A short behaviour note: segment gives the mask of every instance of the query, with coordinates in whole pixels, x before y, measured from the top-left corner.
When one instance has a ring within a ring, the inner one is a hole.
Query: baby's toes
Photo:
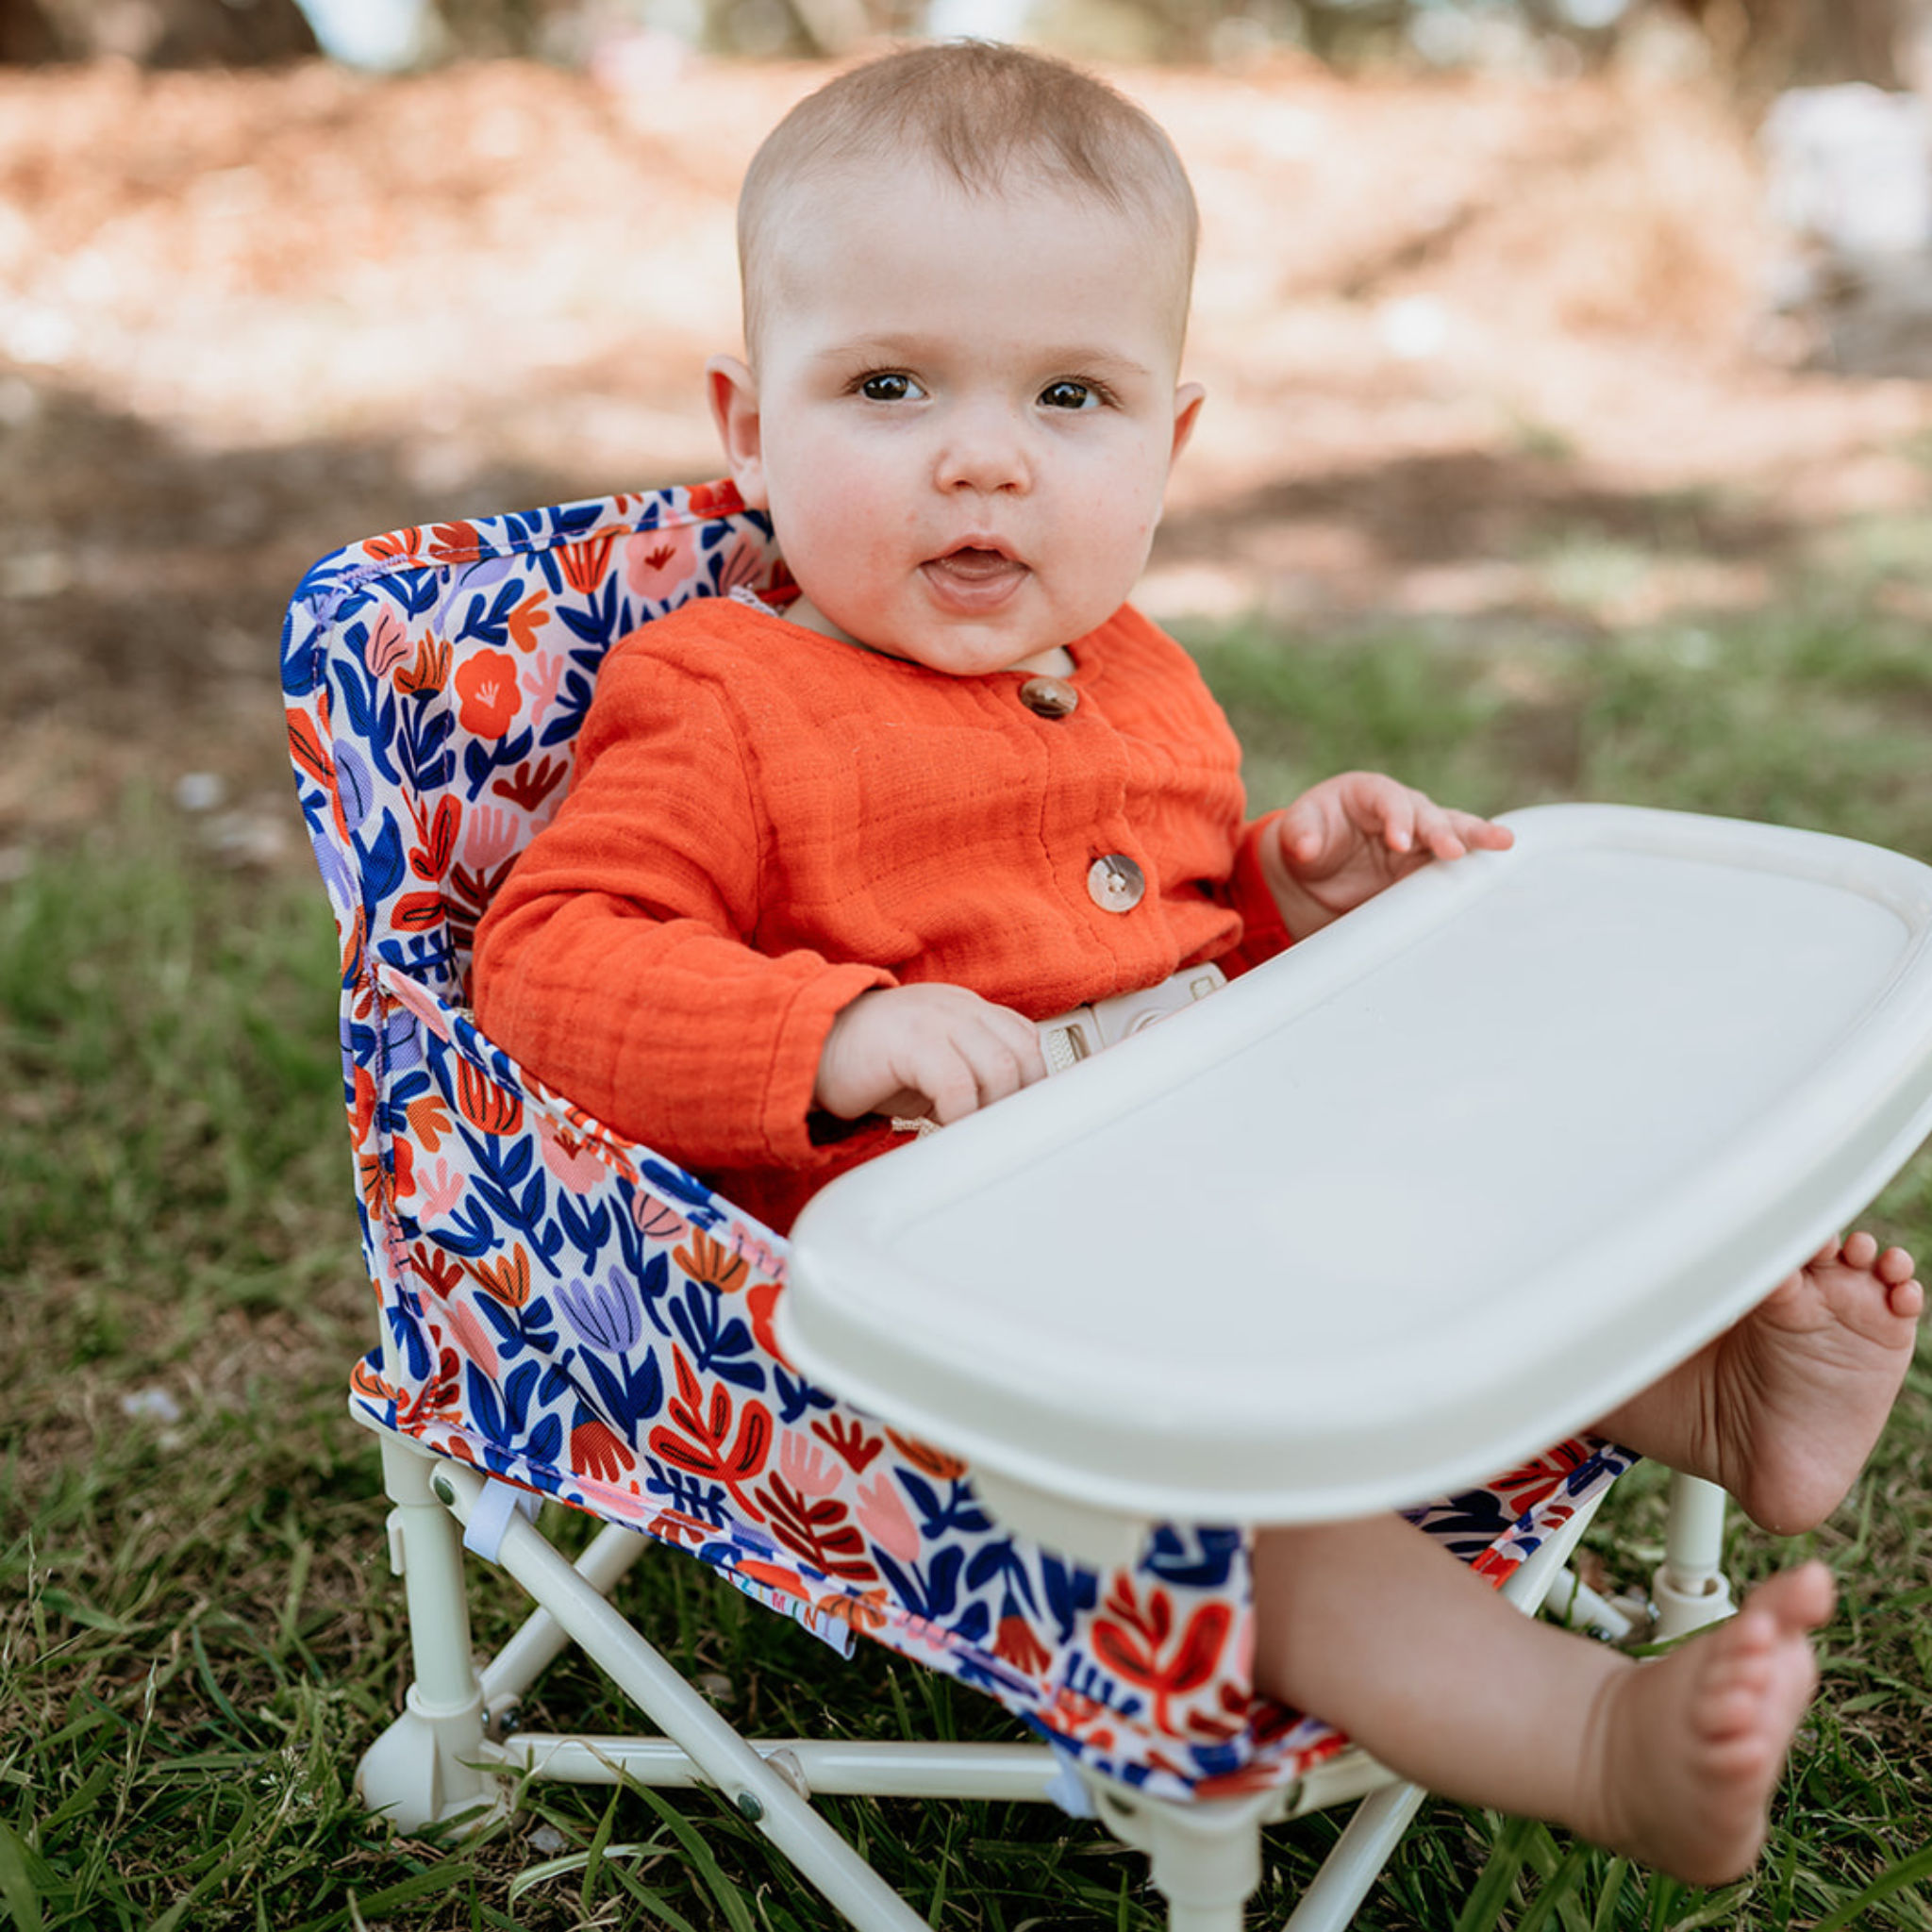
[[[1874,1272],[1890,1286],[1897,1286],[1910,1281],[1915,1274],[1916,1264],[1911,1253],[1894,1245],[1876,1257]]]
[[[1839,1251],[1846,1264],[1860,1271],[1870,1271],[1879,1257],[1878,1243],[1867,1231],[1859,1230],[1847,1237]]]
[[[1890,1313],[1903,1323],[1915,1324],[1923,1314],[1924,1307],[1924,1290],[1916,1277],[1908,1277],[1905,1281],[1887,1283],[1887,1305]]]

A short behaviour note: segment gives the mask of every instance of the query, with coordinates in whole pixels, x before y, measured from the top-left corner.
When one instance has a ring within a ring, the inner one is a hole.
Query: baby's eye
[[[1098,408],[1102,400],[1099,391],[1090,384],[1071,379],[1060,379],[1048,384],[1038,398],[1040,405],[1050,409],[1085,410]]]
[[[866,375],[857,386],[858,392],[868,401],[891,403],[918,399],[923,393],[917,382],[904,372],[881,372]]]

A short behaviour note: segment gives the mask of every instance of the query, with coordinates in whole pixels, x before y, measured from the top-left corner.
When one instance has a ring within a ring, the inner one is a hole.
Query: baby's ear
[[[1205,399],[1205,391],[1200,384],[1190,383],[1176,390],[1174,429],[1170,460],[1177,458],[1191,438]]]
[[[706,372],[709,404],[734,483],[747,507],[761,509],[770,508],[762,460],[761,431],[756,379],[746,365],[731,357],[715,357],[708,363]]]

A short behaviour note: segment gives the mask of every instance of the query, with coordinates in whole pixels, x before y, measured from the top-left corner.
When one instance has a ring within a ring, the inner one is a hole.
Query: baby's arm
[[[871,990],[844,1008],[833,1024],[820,1058],[814,1098],[816,1106],[841,1119],[855,1119],[871,1112],[926,1118],[944,1125],[1043,1077],[1045,1070],[1033,1023],[958,986],[928,983]]]
[[[1260,853],[1262,871],[1291,933],[1305,938],[1435,858],[1456,859],[1474,849],[1507,849],[1514,841],[1508,829],[1474,815],[1440,807],[1424,793],[1381,774],[1353,771],[1324,781],[1302,794],[1274,821]]]

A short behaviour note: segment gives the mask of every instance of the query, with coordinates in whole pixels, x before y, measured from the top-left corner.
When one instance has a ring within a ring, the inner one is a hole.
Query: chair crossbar
[[[1046,1745],[990,1742],[863,1741],[795,1739],[747,1740],[756,1752],[806,1795],[843,1795],[1003,1802],[1047,1801],[1061,1762]],[[690,1789],[711,1782],[691,1756],[670,1739],[518,1733],[492,1749],[492,1757],[514,1773],[575,1783],[613,1785],[627,1781],[656,1789]]]
[[[545,1607],[564,1632],[665,1734],[682,1746],[704,1775],[859,1932],[930,1932],[930,1928],[815,1811],[780,1770],[770,1765],[529,1523],[512,1517],[498,1551],[499,1565]],[[428,1478],[431,1493],[466,1525],[484,1493],[487,1478],[466,1466],[441,1462]]]

